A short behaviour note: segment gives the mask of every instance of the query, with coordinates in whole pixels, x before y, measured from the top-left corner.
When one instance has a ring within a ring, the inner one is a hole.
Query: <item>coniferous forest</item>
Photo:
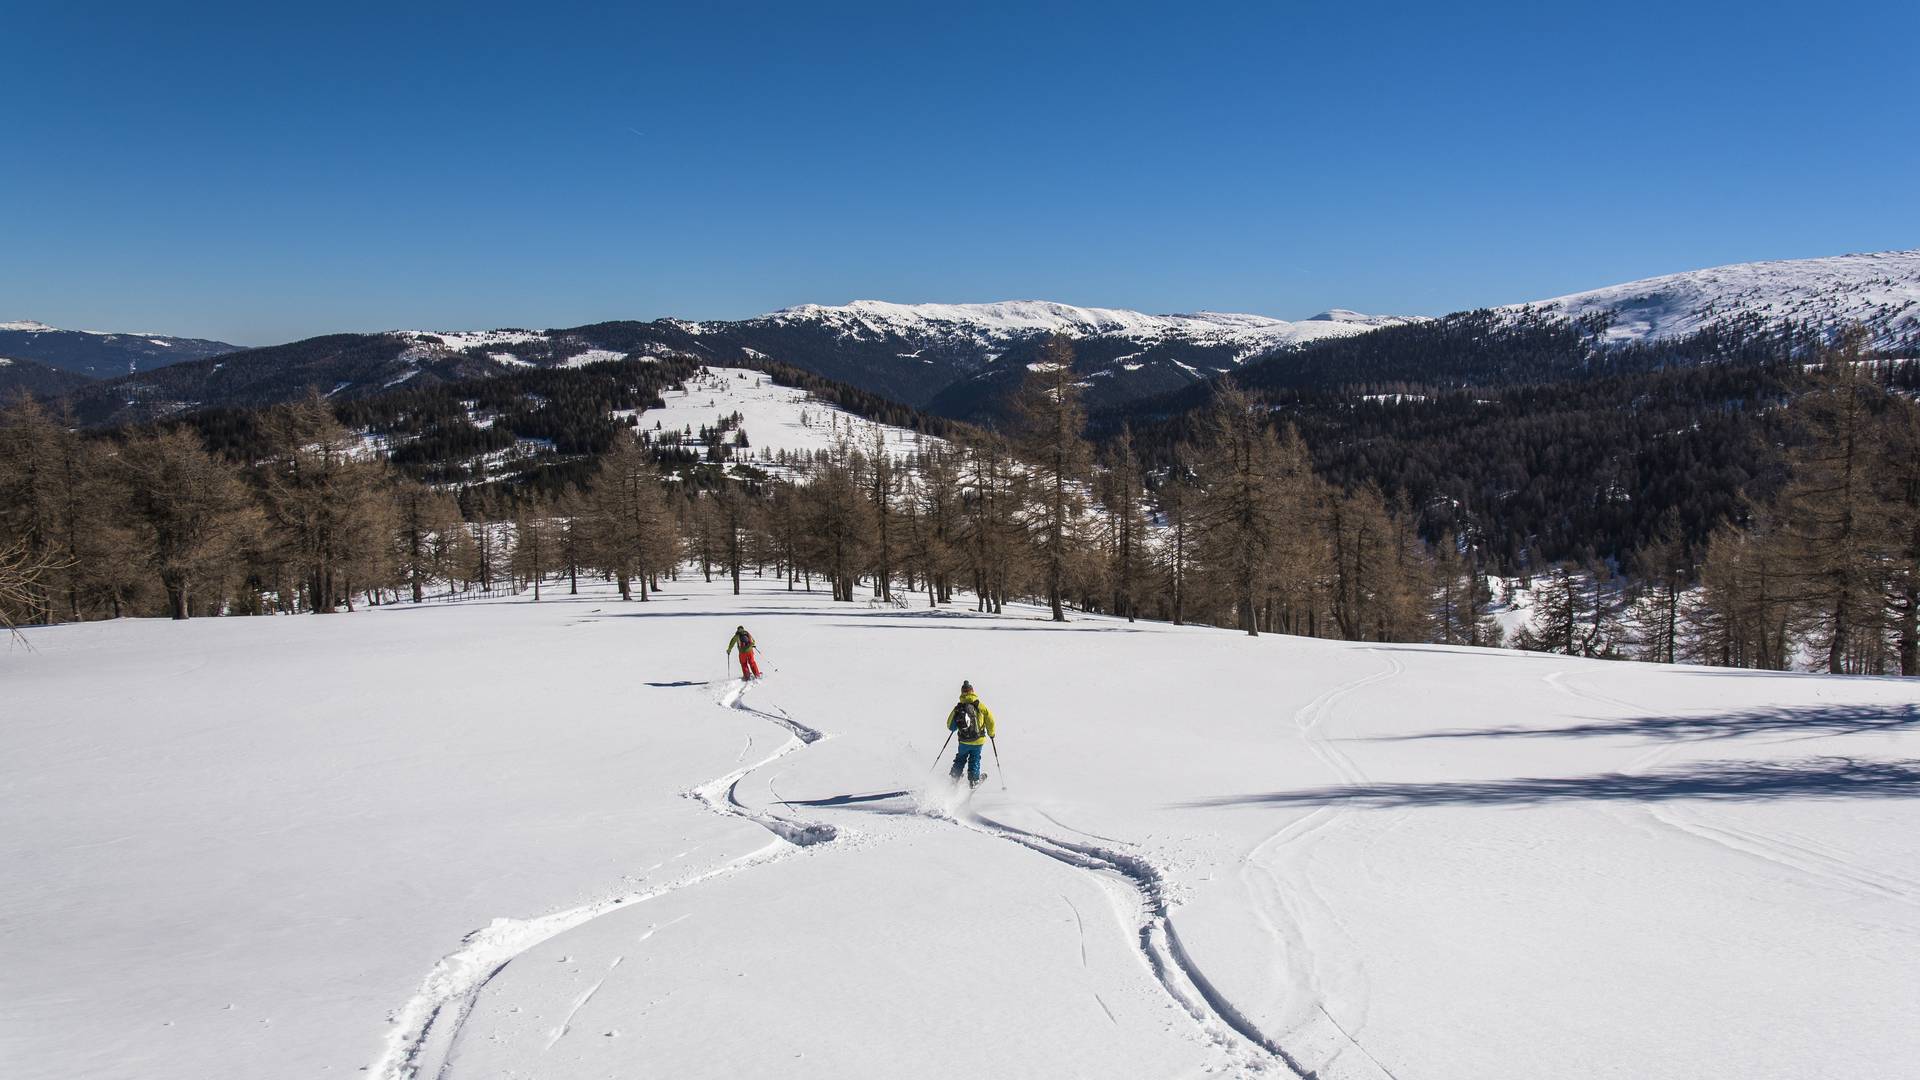
[[[1069,338],[1047,341],[992,427],[973,428],[771,361],[760,370],[846,412],[921,435],[912,454],[857,440],[774,464],[739,453],[751,444],[737,417],[699,433],[655,430],[645,412],[705,369],[694,358],[657,356],[450,381],[335,402],[313,393],[295,404],[193,411],[156,423],[100,429],[24,396],[0,413],[0,606],[11,625],[144,615],[176,618],[322,612],[508,590],[575,590],[583,576],[611,580],[638,602],[687,573],[780,575],[790,587],[905,604],[1040,602],[1058,620],[1080,611],[1347,639],[1509,646],[1590,656],[1840,672],[1920,674],[1920,424],[1912,367],[1792,328],[1732,327],[1664,344],[1600,347],[1602,325],[1476,313],[1377,332],[1277,356],[1191,390],[1088,416]]]

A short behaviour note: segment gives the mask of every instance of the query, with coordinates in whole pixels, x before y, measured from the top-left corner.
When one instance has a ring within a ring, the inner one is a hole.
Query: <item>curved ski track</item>
[[[1307,939],[1302,908],[1316,908],[1325,916],[1318,923],[1338,927],[1337,911],[1317,892],[1303,866],[1290,875],[1280,863],[1283,852],[1301,860],[1308,840],[1325,836],[1338,823],[1351,819],[1350,801],[1343,800],[1323,805],[1283,827],[1250,849],[1241,862],[1240,873],[1263,927],[1288,955],[1296,958],[1293,987],[1302,1000],[1302,1010],[1288,1035],[1289,1040],[1328,1052],[1319,1067],[1324,1070],[1336,1064],[1350,1047],[1363,1060],[1340,1072],[1348,1076],[1352,1070],[1392,1079],[1395,1075],[1353,1036],[1366,1021],[1365,979],[1357,960],[1349,959],[1343,966],[1350,982],[1359,989],[1359,1020],[1345,1026],[1326,1008],[1320,973],[1322,961]],[[1325,733],[1324,723],[1337,703],[1367,688],[1398,678],[1406,669],[1401,660],[1390,653],[1370,649],[1388,663],[1385,669],[1355,678],[1326,690],[1296,711],[1292,719],[1303,746],[1350,788],[1363,788],[1372,781],[1360,766]],[[1383,830],[1394,828],[1410,814],[1402,809],[1381,817]],[[1271,905],[1261,902],[1263,893],[1272,897]]]
[[[1238,1008],[1212,985],[1187,953],[1169,919],[1167,889],[1161,871],[1144,858],[1123,851],[1038,834],[977,814],[953,817],[930,812],[926,816],[1017,844],[1071,867],[1095,874],[1101,881],[1121,884],[1136,896],[1140,918],[1135,940],[1143,959],[1164,990],[1194,1022],[1206,1039],[1230,1054],[1237,1054],[1243,1074],[1265,1074],[1277,1065],[1303,1080],[1316,1080],[1316,1076],[1281,1045],[1263,1034]],[[694,793],[719,812],[748,817],[784,837],[797,824],[752,811],[732,796],[740,778],[800,746],[790,743],[766,761],[709,783]],[[783,709],[778,716],[744,705],[736,696],[723,702],[787,727],[805,744],[819,739],[821,734],[786,715]],[[829,824],[804,824],[803,829],[833,831]],[[1076,908],[1073,914],[1084,938],[1084,925]],[[724,803],[717,797],[723,789],[727,795]],[[1100,1007],[1113,1017],[1103,1000]]]
[[[1144,858],[1125,852],[1053,838],[1024,830],[975,812],[963,816],[928,815],[957,826],[1012,842],[1069,866],[1098,874],[1103,881],[1118,881],[1138,896],[1140,916],[1135,943],[1158,983],[1210,1041],[1228,1053],[1238,1053],[1243,1074],[1265,1074],[1276,1064],[1303,1080],[1317,1080],[1287,1049],[1263,1034],[1232,1002],[1219,992],[1193,962],[1172,926],[1166,884],[1160,871]]]
[[[1163,874],[1146,859],[1123,851],[1034,833],[978,813],[950,816],[929,814],[959,826],[1007,840],[1065,864],[1125,885],[1138,896],[1137,947],[1159,984],[1217,1047],[1239,1058],[1237,1065],[1243,1074],[1263,1074],[1277,1067],[1304,1080],[1318,1080],[1318,1073],[1289,1048],[1265,1032],[1210,981],[1185,948],[1171,919],[1172,906]],[[1388,669],[1344,683],[1316,697],[1295,714],[1295,723],[1309,749],[1348,783],[1365,784],[1364,772],[1317,730],[1333,703],[1370,685],[1397,677],[1405,670],[1399,659],[1387,655]],[[1325,827],[1345,811],[1343,805],[1331,804],[1314,811],[1271,836],[1249,853],[1245,866],[1267,872],[1253,861],[1258,852],[1275,843],[1290,844]],[[1320,1017],[1379,1074],[1390,1079],[1394,1076],[1317,1002],[1315,1016]],[[1275,880],[1275,890],[1285,908],[1285,899]],[[1327,1062],[1341,1056],[1337,1049]],[[1255,905],[1265,919],[1265,907]]]
[[[500,918],[463,938],[461,946],[434,965],[418,992],[395,1013],[383,1055],[367,1071],[372,1080],[411,1080],[423,1076],[444,1077],[450,1052],[482,991],[514,959],[548,939],[605,914],[778,859],[804,848],[833,840],[839,833],[832,825],[793,820],[751,810],[736,799],[736,786],[745,775],[824,738],[824,734],[785,715],[766,712],[744,704],[746,684],[735,681],[716,704],[746,712],[781,726],[793,736],[767,758],[702,785],[685,793],[714,812],[749,820],[773,833],[774,840],[767,846],[732,861],[643,892],[604,899],[556,913],[524,920]]]
[[[612,911],[785,857],[801,849],[832,841],[840,832],[831,824],[782,817],[748,807],[738,798],[738,786],[746,776],[827,736],[785,714],[754,708],[744,701],[747,685],[735,681],[716,704],[749,713],[783,727],[793,736],[769,756],[685,792],[714,812],[751,821],[774,835],[768,847],[650,891],[604,900],[529,920],[500,919],[464,938],[461,947],[437,963],[415,995],[395,1015],[386,1051],[368,1071],[373,1080],[414,1080],[422,1076],[444,1077],[450,1053],[468,1016],[488,983],[519,955],[556,935]],[[1136,945],[1155,979],[1209,1041],[1233,1058],[1244,1075],[1268,1074],[1277,1067],[1304,1080],[1319,1080],[1292,1052],[1267,1035],[1207,979],[1188,953],[1170,919],[1171,906],[1163,874],[1146,859],[1124,851],[1045,836],[976,814],[952,817],[929,814],[939,820],[1014,843],[1066,865],[1096,875],[1102,883],[1118,883],[1137,898]],[[1321,696],[1300,712],[1323,712],[1333,701],[1363,686],[1400,673],[1395,660],[1391,670],[1360,679]],[[1358,770],[1337,749],[1317,745],[1314,750],[1343,776],[1358,779]],[[1298,718],[1304,731],[1312,725]]]

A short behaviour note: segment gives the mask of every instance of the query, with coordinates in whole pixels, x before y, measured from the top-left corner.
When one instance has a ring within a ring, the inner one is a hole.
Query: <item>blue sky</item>
[[[1045,299],[1162,311],[1208,308],[1300,317],[1331,306],[1429,314],[1544,296],[1717,263],[1920,246],[1920,98],[1911,79],[1920,4],[1608,4],[902,5],[461,5],[83,5],[16,0],[8,5],[0,95],[0,315],[86,328],[156,330],[258,344],[338,330],[570,325],[604,318],[739,317],[802,302]]]

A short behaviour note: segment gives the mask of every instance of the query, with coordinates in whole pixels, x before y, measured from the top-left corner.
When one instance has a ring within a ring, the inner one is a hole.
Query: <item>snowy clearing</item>
[[[639,431],[654,432],[656,422],[664,432],[689,430],[697,437],[701,426],[714,427],[736,412],[742,415],[740,427],[747,432],[750,446],[734,455],[733,461],[764,465],[768,459],[782,451],[805,454],[829,450],[843,442],[860,451],[870,450],[875,431],[882,431],[888,451],[898,457],[914,454],[924,445],[943,444],[943,440],[861,418],[813,396],[807,390],[777,385],[767,374],[750,369],[709,367],[706,374],[689,381],[683,390],[663,392],[664,408],[651,408],[639,413]]]
[[[298,617],[95,623],[34,630],[0,659],[9,694],[0,793],[8,939],[0,1043],[13,1080],[347,1074],[444,1076],[1101,1077],[1231,1075],[1426,1078],[1894,1076],[1909,1071],[1920,1037],[1907,1012],[1920,995],[1920,689],[1907,682],[1647,666],[1429,646],[1352,644],[1090,618],[1055,626],[1023,608],[1004,617],[839,603],[751,577],[739,598],[693,575],[644,605],[607,591]],[[960,678],[972,678],[1000,723],[999,762],[971,805],[929,773]],[[723,642],[742,621],[759,637],[769,678],[748,688],[731,678]]]

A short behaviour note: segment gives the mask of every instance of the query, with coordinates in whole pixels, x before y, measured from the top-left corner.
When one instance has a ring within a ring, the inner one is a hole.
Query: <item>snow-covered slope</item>
[[[901,304],[863,300],[842,306],[801,305],[764,316],[763,321],[786,324],[818,323],[855,336],[935,337],[965,335],[988,347],[1007,338],[1056,333],[1077,337],[1112,335],[1142,340],[1178,337],[1198,343],[1228,343],[1258,351],[1334,336],[1345,336],[1408,320],[1400,317],[1366,316],[1338,309],[1296,323],[1259,315],[1206,312],[1157,316],[1123,309],[1081,307],[1045,301],[1015,301],[975,304]]]
[[[1789,319],[1831,332],[1852,324],[1866,327],[1875,348],[1897,348],[1920,341],[1920,249],[1822,258],[1745,263],[1656,277],[1517,306],[1577,317],[1603,311],[1613,317],[1606,336],[1615,342],[1683,336],[1712,325],[1751,319],[1770,324]]]
[[[732,452],[732,461],[778,472],[782,455],[809,455],[844,445],[867,453],[878,434],[888,454],[901,459],[941,440],[856,416],[801,389],[779,385],[761,371],[714,366],[679,389],[662,393],[663,406],[638,413],[638,428],[656,438],[679,430],[689,445],[697,445],[700,429],[717,429],[737,414],[740,423],[722,436],[730,442],[743,430],[749,444]]]
[[[1920,1047],[1909,1004],[1920,996],[1920,696],[1911,682],[1642,666],[1436,647],[1350,644],[1088,618],[1057,626],[1010,607],[1007,617],[838,604],[750,576],[740,598],[691,574],[644,605],[592,585],[583,594],[318,617],[99,623],[28,630],[35,649],[0,653],[9,706],[0,731],[0,902],[8,927],[0,1032],[10,1080],[133,1080],[270,1075],[809,1078],[1243,1076],[1457,1080],[1615,1075],[1658,1080],[1905,1076]],[[934,776],[944,714],[962,677],[975,682],[1000,724],[988,785],[965,806]],[[743,621],[760,638],[771,677],[747,689],[726,676],[718,646]]]

